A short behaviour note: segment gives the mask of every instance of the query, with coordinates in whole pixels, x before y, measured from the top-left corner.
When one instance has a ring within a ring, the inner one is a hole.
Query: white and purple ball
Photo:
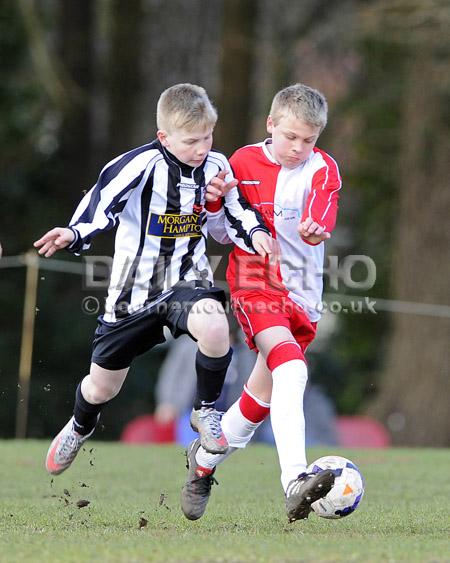
[[[335,484],[326,496],[314,502],[311,506],[315,513],[319,516],[324,518],[335,519],[342,518],[353,513],[358,506],[364,493],[364,479],[358,467],[349,459],[339,456],[325,456],[318,459],[308,466],[307,471],[314,473],[327,469],[331,469],[335,476]]]

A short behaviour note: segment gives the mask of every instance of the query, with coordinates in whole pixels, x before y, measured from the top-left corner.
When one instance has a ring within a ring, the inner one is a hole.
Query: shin
[[[305,424],[303,408],[303,397],[307,381],[307,369],[302,349],[296,342],[290,340],[281,342],[274,346],[267,356],[267,365],[272,374],[271,422],[277,448],[281,470],[281,480],[285,491],[289,482],[305,470],[306,466],[305,437]]]
[[[222,454],[210,454],[200,447],[197,453],[196,459],[199,465],[206,468],[213,468],[224,461],[229,455],[238,449],[245,448],[252,438],[256,430],[268,415],[270,411],[270,405],[260,400],[250,392],[245,385],[241,396],[228,410],[224,415],[222,419],[222,429],[228,441],[229,447],[226,453]]]
[[[128,371],[128,368],[121,370],[113,371],[102,368],[96,364],[92,364],[90,372],[77,387],[74,408],[74,429],[82,435],[86,435],[92,431],[95,427],[102,409],[108,401],[115,397],[120,390]]]

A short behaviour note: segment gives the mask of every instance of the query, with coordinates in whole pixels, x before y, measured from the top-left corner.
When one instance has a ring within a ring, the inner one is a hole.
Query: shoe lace
[[[221,419],[224,413],[211,408],[202,409],[199,416],[208,426],[211,433],[215,438],[220,438],[222,434],[221,423],[220,425]]]
[[[207,476],[199,477],[197,477],[191,481],[194,483],[196,483],[197,487],[200,491],[202,493],[209,493],[213,484],[218,485],[219,485],[219,483],[212,474]]]
[[[59,450],[59,456],[69,460],[74,458],[79,448],[83,441],[82,437],[77,436],[74,431],[70,431],[62,441]]]

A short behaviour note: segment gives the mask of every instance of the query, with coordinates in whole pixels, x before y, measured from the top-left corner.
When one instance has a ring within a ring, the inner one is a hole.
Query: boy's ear
[[[158,130],[157,133],[157,137],[161,144],[165,147],[169,146],[168,145],[167,137],[168,135],[166,131],[162,130]]]
[[[266,125],[267,132],[270,134],[272,134],[274,125],[273,122],[271,115],[270,114],[267,118]]]

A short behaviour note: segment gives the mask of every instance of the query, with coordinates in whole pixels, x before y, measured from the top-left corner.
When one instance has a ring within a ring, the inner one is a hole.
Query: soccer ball
[[[358,506],[364,493],[364,479],[358,467],[350,460],[340,456],[326,456],[318,459],[308,466],[307,472],[317,473],[322,470],[331,469],[335,475],[335,484],[326,496],[312,503],[311,507],[317,515],[324,518],[335,519],[341,518],[347,516],[353,512]]]

